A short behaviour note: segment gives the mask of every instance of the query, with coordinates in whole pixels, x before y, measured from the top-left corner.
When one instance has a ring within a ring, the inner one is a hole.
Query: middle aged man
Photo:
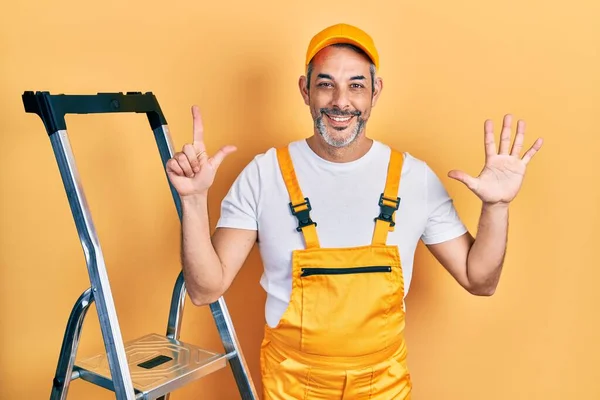
[[[521,187],[527,164],[542,145],[541,138],[521,157],[525,124],[519,120],[514,145],[510,145],[512,116],[505,117],[497,151],[491,121],[485,121],[485,165],[477,178],[460,171],[451,171],[448,176],[464,183],[483,202],[476,239],[465,229],[442,183],[425,162],[366,136],[366,124],[384,86],[377,74],[379,57],[371,37],[358,28],[340,23],[320,31],[309,43],[304,74],[299,81],[300,93],[315,123],[312,136],[256,156],[242,171],[224,199],[216,231],[211,237],[207,207],[208,192],[221,161],[236,148],[227,145],[210,157],[203,141],[203,127],[197,107],[193,107],[194,131],[192,143],[187,144],[166,164],[169,178],[182,199],[182,260],[187,290],[194,305],[211,304],[226,292],[257,241],[265,269],[260,282],[267,294],[265,335],[261,351],[261,369],[265,399],[409,399],[412,386],[406,360],[404,297],[410,284],[415,249],[420,239],[460,285],[474,295],[492,295],[498,284],[506,247],[509,205]]]

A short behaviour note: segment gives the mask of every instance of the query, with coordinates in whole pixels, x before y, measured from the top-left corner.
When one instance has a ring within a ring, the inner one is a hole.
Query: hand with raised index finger
[[[221,148],[211,157],[207,154],[206,147],[204,143],[204,133],[201,115],[197,106],[192,106],[193,126],[193,141],[184,145],[181,152],[177,152],[166,164],[166,171],[171,183],[180,196],[185,196],[201,194],[206,194],[213,182],[218,168],[226,156],[236,150],[235,146],[228,145]]]

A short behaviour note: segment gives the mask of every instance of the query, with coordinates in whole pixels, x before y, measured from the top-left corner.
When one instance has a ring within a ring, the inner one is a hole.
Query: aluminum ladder
[[[128,342],[123,341],[102,251],[84,192],[68,137],[65,119],[65,114],[114,113],[145,113],[153,131],[163,165],[173,156],[173,147],[167,123],[153,92],[102,93],[87,95],[51,94],[45,91],[25,91],[22,96],[25,112],[36,114],[42,119],[51,143],[83,250],[91,286],[84,291],[76,301],[68,319],[50,395],[51,400],[66,399],[70,381],[81,379],[114,392],[118,400],[135,400],[168,399],[169,393],[193,381],[230,365],[242,400],[259,400],[241,349],[226,303],[222,297],[209,306],[224,348],[224,354],[208,351],[179,340],[186,291],[183,273],[179,273],[174,285],[165,335],[152,333]],[[92,302],[96,303],[105,352],[83,360],[75,361],[82,327],[86,314]],[[182,213],[179,197],[167,178],[179,217]]]

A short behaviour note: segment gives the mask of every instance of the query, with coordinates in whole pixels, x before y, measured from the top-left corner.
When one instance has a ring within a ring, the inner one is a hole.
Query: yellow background
[[[296,88],[307,43],[320,28],[341,21],[359,25],[373,35],[380,52],[385,88],[367,129],[370,135],[429,162],[445,183],[468,227],[475,231],[481,205],[465,186],[445,176],[454,167],[476,174],[483,165],[483,120],[492,117],[498,127],[505,112],[527,120],[527,147],[540,135],[546,144],[530,165],[524,187],[511,209],[509,248],[500,287],[492,298],[474,298],[461,289],[420,245],[413,284],[408,300],[408,336],[415,400],[600,399],[598,328],[600,296],[597,252],[600,198],[598,161],[600,101],[600,4],[596,1],[475,1],[302,2],[102,1],[13,1],[4,3],[0,28],[0,187],[2,191],[0,214],[0,399],[48,399],[65,324],[74,301],[89,284],[82,252],[51,148],[40,118],[24,112],[20,96],[25,89],[75,94],[117,91],[154,91],[164,111],[178,149],[191,138],[190,106],[198,103],[203,113],[209,150],[231,143],[240,147],[222,166],[211,194],[211,221],[218,219],[219,203],[238,172],[258,152],[311,134],[311,118]],[[105,255],[124,338],[165,330],[172,286],[178,271],[179,225],[150,130],[143,115],[70,116],[67,121],[74,151]],[[264,294],[258,284],[261,268],[256,249],[226,296],[246,356],[259,390],[258,349],[262,334]],[[237,399],[228,368],[174,393],[171,399]],[[208,309],[193,307],[188,300],[181,338],[219,351],[219,342]],[[93,355],[103,349],[94,306],[86,318],[79,356]],[[109,392],[75,380],[69,399],[114,399]]]

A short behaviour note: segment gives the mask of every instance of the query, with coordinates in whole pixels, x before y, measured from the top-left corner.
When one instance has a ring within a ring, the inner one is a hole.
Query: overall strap
[[[395,224],[395,212],[399,209],[400,199],[398,196],[403,163],[403,155],[402,153],[392,149],[390,160],[388,167],[386,182],[384,190],[379,199],[380,212],[379,216],[375,219],[375,227],[372,242],[373,245],[385,245],[387,240],[388,231],[393,231]]]
[[[289,151],[289,147],[285,146],[277,149],[277,157],[284,181],[291,200],[289,206],[292,213],[298,220],[299,224],[296,231],[303,232],[306,248],[317,248],[320,246],[316,230],[316,223],[311,220],[310,215],[311,207],[309,199],[304,197],[299,186]]]

